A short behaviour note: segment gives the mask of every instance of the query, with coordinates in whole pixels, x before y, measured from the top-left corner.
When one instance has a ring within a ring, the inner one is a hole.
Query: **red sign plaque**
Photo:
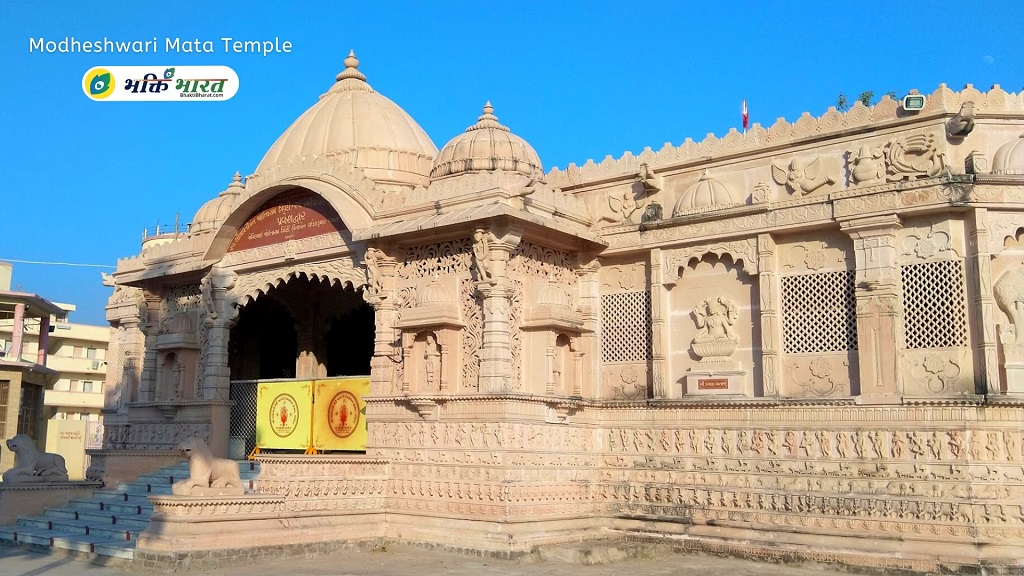
[[[729,381],[725,378],[702,378],[698,380],[698,389],[703,390],[717,390],[728,389]]]
[[[297,189],[276,196],[263,205],[256,213],[251,216],[235,235],[228,248],[228,252],[250,249],[344,230],[345,226],[337,212],[323,197],[307,190]]]

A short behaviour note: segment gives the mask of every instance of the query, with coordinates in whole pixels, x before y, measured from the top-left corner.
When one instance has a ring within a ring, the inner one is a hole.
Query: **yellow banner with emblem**
[[[370,393],[370,380],[366,377],[356,377],[319,380],[314,381],[316,402],[314,408],[313,439],[313,447],[317,450],[365,451],[367,438],[366,407],[363,398]]]
[[[310,380],[296,382],[262,382],[258,384],[257,401],[256,447],[260,449],[284,449],[305,450],[310,447],[313,415],[313,384]]]

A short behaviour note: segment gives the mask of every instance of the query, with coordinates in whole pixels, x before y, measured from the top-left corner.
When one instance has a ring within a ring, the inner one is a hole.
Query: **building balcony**
[[[52,390],[45,390],[44,405],[52,407],[102,409],[104,404],[104,394],[101,392],[75,392]]]

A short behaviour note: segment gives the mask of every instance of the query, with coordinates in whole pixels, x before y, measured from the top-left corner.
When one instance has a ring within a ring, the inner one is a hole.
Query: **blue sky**
[[[6,0],[0,4],[0,67],[7,79],[0,106],[0,153],[6,178],[0,190],[0,258],[114,265],[117,258],[138,253],[143,228],[174,223],[176,212],[186,224],[201,205],[226,187],[235,171],[250,174],[277,137],[332,84],[350,48],[355,50],[370,84],[412,114],[439,147],[474,122],[484,101],[491,100],[501,121],[536,147],[546,169],[679,142],[740,126],[740,101],[747,99],[752,122],[770,125],[780,116],[792,120],[806,110],[818,116],[835,104],[838,93],[932,91],[942,82],[957,90],[968,82],[983,90],[997,83],[1011,93],[1024,88],[1024,2],[891,1],[886,2],[652,1],[608,2],[200,2],[37,2]],[[119,103],[90,101],[81,91],[82,76],[90,67],[121,65],[227,65],[240,77],[239,94],[227,102]],[[101,324],[110,289],[100,285],[99,269],[15,264],[14,287],[79,306],[72,320]],[[29,38],[60,40],[69,35],[81,40],[159,40],[160,52],[147,54],[30,54]],[[267,55],[224,53],[220,38],[291,41],[292,53]],[[165,53],[163,38],[214,40],[217,52],[210,54]]]

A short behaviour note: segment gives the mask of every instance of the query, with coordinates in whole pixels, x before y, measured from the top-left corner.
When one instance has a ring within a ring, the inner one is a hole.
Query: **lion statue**
[[[228,459],[214,457],[208,446],[202,439],[192,438],[182,443],[177,447],[188,457],[190,478],[176,482],[172,486],[172,494],[183,496],[243,495],[245,490],[241,480],[238,463]]]
[[[31,438],[25,434],[18,434],[6,441],[6,445],[15,455],[15,466],[2,474],[3,483],[52,482],[65,482],[69,480],[64,458],[60,454],[40,452]]]

